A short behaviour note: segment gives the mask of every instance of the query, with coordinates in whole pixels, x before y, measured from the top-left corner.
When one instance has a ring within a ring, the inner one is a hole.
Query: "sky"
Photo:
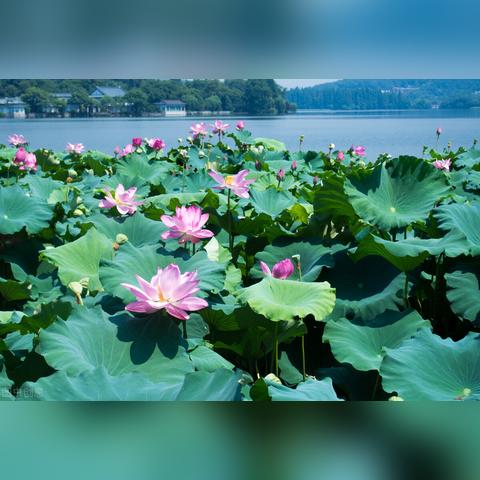
[[[278,84],[286,88],[307,87],[330,82],[337,80],[338,79],[275,79]]]

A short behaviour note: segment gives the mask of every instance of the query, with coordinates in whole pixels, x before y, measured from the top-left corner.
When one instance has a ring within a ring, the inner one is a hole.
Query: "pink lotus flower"
[[[353,153],[358,156],[361,157],[365,156],[366,150],[365,152],[365,147],[361,146],[358,146],[353,149]]]
[[[134,147],[138,147],[142,146],[142,138],[138,137],[136,137],[132,139],[132,144]]]
[[[220,120],[216,120],[212,126],[211,124],[211,126],[213,130],[211,131],[215,134],[219,134],[220,135],[225,134],[229,126],[229,124],[224,123]]]
[[[20,147],[16,152],[13,162],[18,165],[19,165],[23,164],[26,158],[27,152],[23,147]]]
[[[336,159],[338,162],[342,162],[344,160],[345,156],[343,151],[339,151],[337,154]]]
[[[197,276],[197,272],[188,272],[181,274],[178,266],[174,264],[170,264],[164,269],[159,268],[156,275],[149,282],[138,275],[135,275],[140,288],[130,284],[122,283],[121,285],[135,295],[137,301],[128,304],[125,309],[132,312],[147,313],[152,313],[164,309],[171,315],[181,320],[187,320],[189,317],[187,311],[196,311],[208,307],[208,302],[193,295],[199,291]]]
[[[438,138],[442,133],[443,131],[444,130],[440,127],[439,127],[436,130],[436,134]]]
[[[134,214],[138,206],[143,204],[143,202],[134,201],[134,197],[137,189],[133,187],[126,190],[122,184],[119,184],[115,190],[114,196],[112,196],[110,189],[106,188],[104,190],[106,197],[100,201],[99,206],[101,208],[105,208],[109,209],[116,207],[118,212],[123,215],[126,214]]]
[[[245,122],[243,120],[239,120],[236,125],[236,129],[240,131],[242,131],[245,127]]]
[[[208,220],[210,214],[202,213],[202,209],[196,206],[190,206],[188,207],[182,206],[176,208],[176,216],[161,215],[161,221],[170,229],[162,234],[162,239],[178,239],[179,245],[189,241],[193,243],[199,243],[202,239],[211,238],[214,234],[209,230],[202,228]]]
[[[219,185],[212,188],[216,189],[222,189],[226,188],[231,190],[237,195],[242,198],[249,198],[249,185],[255,181],[253,180],[246,180],[245,178],[249,173],[247,169],[241,171],[235,175],[229,175],[225,177],[218,173],[214,171],[210,171],[209,174]]]
[[[67,143],[66,147],[66,151],[71,154],[81,154],[84,150],[84,145],[81,143],[74,144],[70,143]]]
[[[19,170],[32,170],[37,171],[38,167],[37,165],[37,161],[36,157],[34,153],[27,152],[22,146],[17,151],[13,161],[19,168]]]
[[[162,150],[165,146],[166,145],[164,141],[159,138],[154,138],[150,139],[147,139],[147,143],[149,146],[151,148],[156,151],[158,151]]]
[[[194,138],[196,138],[199,136],[206,136],[208,133],[206,125],[202,122],[203,123],[198,123],[191,126],[190,129],[191,133],[192,133]]]
[[[435,168],[449,172],[450,170],[451,165],[451,161],[450,159],[446,159],[444,160],[436,160],[433,164]]]
[[[130,154],[135,152],[135,149],[133,145],[132,144],[128,144],[122,149],[121,149],[118,147],[115,148],[114,152],[121,158],[126,156]]]
[[[120,156],[122,153],[122,149],[118,146],[117,145],[114,149],[114,152],[115,154]]]
[[[15,134],[8,136],[8,140],[10,144],[11,145],[16,147],[24,145],[28,143],[24,137],[23,135]]]
[[[313,184],[315,187],[318,183],[318,176],[314,176],[313,179]]]
[[[276,176],[278,181],[282,181],[285,177],[285,172],[283,168],[279,169]]]
[[[286,279],[292,275],[294,271],[294,266],[292,261],[288,258],[287,258],[275,264],[272,270],[262,261],[260,261],[260,265],[263,272],[266,276],[272,276],[275,278],[283,280]]]

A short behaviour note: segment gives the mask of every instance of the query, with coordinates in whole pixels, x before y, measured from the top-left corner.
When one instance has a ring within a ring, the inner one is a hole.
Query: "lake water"
[[[291,149],[297,149],[299,136],[304,135],[304,149],[328,149],[328,145],[333,142],[338,148],[345,149],[353,145],[366,146],[369,158],[373,158],[380,153],[387,152],[395,155],[400,153],[420,155],[423,145],[434,145],[436,141],[435,129],[442,126],[443,132],[439,145],[445,145],[451,140],[454,149],[460,145],[470,146],[475,138],[480,138],[480,110],[445,111],[441,110],[417,111],[315,111],[311,110],[283,116],[253,117],[241,117],[255,137],[269,137],[281,140]],[[82,143],[88,148],[111,153],[116,145],[123,146],[131,141],[132,137],[159,137],[165,140],[168,147],[176,145],[179,137],[188,137],[191,123],[202,121],[208,124],[214,123],[212,118],[187,117],[175,118],[98,118],[76,119],[30,119],[24,120],[0,119],[0,143],[5,143],[10,133],[23,134],[34,148],[45,147],[63,151],[67,142]],[[234,126],[240,117],[221,117],[225,121]]]

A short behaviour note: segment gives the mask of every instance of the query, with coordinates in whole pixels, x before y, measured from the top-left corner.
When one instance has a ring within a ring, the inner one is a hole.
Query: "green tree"
[[[130,104],[130,109],[131,113],[135,116],[140,116],[149,109],[149,105],[148,98],[147,94],[138,88],[134,88],[127,92],[123,100]]]
[[[207,110],[214,111],[220,111],[222,107],[222,103],[220,98],[216,95],[211,95],[205,99],[205,107]]]
[[[43,112],[43,108],[50,102],[49,94],[45,91],[37,87],[29,87],[21,97],[23,101],[27,104],[30,112],[32,113],[39,114]]]

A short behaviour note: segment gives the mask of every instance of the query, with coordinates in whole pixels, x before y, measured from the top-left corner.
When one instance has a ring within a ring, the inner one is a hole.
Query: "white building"
[[[25,118],[26,114],[25,110],[26,104],[18,97],[6,97],[4,98],[0,98],[0,117],[15,118]]]
[[[186,116],[186,104],[179,100],[164,100],[154,104],[158,109],[162,115],[167,116]]]

